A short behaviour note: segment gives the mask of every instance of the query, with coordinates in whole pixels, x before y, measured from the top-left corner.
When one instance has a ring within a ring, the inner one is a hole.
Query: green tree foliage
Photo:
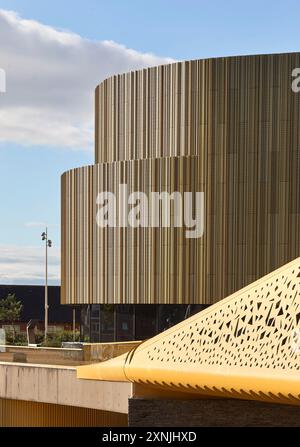
[[[12,326],[13,330],[13,338],[15,338],[15,333],[14,322],[19,321],[20,319],[23,306],[20,301],[18,301],[15,295],[16,294],[8,294],[7,297],[0,299],[0,322],[4,322],[8,323]]]

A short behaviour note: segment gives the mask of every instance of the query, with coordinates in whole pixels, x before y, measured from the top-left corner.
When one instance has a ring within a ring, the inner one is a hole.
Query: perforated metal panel
[[[299,329],[300,309],[300,258],[297,259],[227,298],[140,345],[137,349],[133,350],[127,355],[99,365],[78,368],[78,377],[85,377],[114,380],[128,380],[153,387],[199,394],[274,401],[300,404],[300,333]]]

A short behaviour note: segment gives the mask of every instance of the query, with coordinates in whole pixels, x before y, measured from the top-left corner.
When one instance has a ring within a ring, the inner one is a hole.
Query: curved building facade
[[[300,255],[300,128],[300,94],[292,88],[294,68],[300,67],[300,53],[292,53],[197,60],[151,68],[112,77],[99,85],[96,90],[95,113],[95,165],[67,171],[62,177],[62,302],[68,304],[212,304]],[[118,204],[117,216],[124,196],[120,194],[120,184],[128,187],[128,195],[138,190],[149,197],[153,191],[160,193],[203,193],[203,232],[199,237],[187,238],[185,226],[175,226],[176,214],[173,201],[170,210],[170,226],[164,226],[160,217],[158,226],[123,226],[99,227],[97,220],[99,192],[108,191],[113,193]]]

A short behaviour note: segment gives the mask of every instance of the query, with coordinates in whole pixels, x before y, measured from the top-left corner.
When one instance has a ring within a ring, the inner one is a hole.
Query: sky
[[[0,67],[6,71],[6,93],[0,93],[0,284],[44,284],[44,248],[40,235],[47,223],[49,227],[49,237],[54,241],[49,253],[49,270],[50,284],[60,284],[60,177],[63,172],[72,168],[93,163],[94,127],[93,95],[95,86],[108,76],[122,72],[179,60],[246,54],[300,51],[299,36],[300,2],[291,0],[281,1],[253,1],[155,0],[83,0],[0,0]]]

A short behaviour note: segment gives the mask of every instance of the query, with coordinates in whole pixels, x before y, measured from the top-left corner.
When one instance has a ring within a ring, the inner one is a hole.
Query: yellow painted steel
[[[267,401],[300,405],[300,257],[216,304],[152,338],[146,341],[128,353],[97,365],[81,366],[77,368],[78,378],[123,381],[129,381],[158,389],[203,395]]]

